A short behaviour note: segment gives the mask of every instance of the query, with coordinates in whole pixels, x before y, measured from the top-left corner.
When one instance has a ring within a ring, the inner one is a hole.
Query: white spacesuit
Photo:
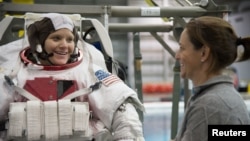
[[[121,80],[117,76],[107,72],[105,68],[99,66],[94,63],[96,57],[102,57],[98,51],[93,51],[92,46],[79,39],[81,47],[78,46],[78,55],[76,61],[62,65],[54,65],[46,66],[34,63],[26,56],[31,47],[24,48],[20,53],[20,59],[14,69],[9,75],[1,74],[0,88],[1,92],[0,116],[7,129],[7,139],[28,140],[89,140],[93,139],[101,141],[109,140],[122,141],[144,141],[143,137],[142,124],[137,113],[136,108],[143,110],[143,106],[139,100],[135,91],[130,88]]]

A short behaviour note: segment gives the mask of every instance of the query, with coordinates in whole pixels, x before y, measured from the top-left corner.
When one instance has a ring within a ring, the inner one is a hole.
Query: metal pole
[[[127,6],[112,6],[111,9],[111,16],[114,17],[170,17],[174,16],[183,17],[196,17],[204,15],[210,13],[224,13],[229,11],[225,8],[224,10],[223,8],[210,11],[206,9],[196,6],[192,6],[180,7],[182,6],[176,7],[145,7]]]
[[[138,95],[138,99],[139,98],[141,102],[143,102],[142,87],[142,79],[141,70],[142,60],[142,56],[140,50],[140,42],[139,33],[134,33],[133,36],[133,44],[134,48],[133,46],[134,52],[134,69],[135,83],[135,87]],[[143,113],[140,111],[138,111],[140,118],[141,121],[143,121]]]
[[[13,12],[18,13],[34,12],[43,13],[54,12],[72,14],[80,14],[84,16],[100,16],[100,14],[104,14],[105,13],[104,6],[85,5],[72,5],[54,4],[16,4],[3,2],[2,4],[1,2],[1,8],[0,10],[3,11],[13,13]]]
[[[156,40],[160,43],[161,43],[162,46],[169,52],[172,57],[175,57],[175,53],[168,45],[157,33],[151,32],[151,34],[154,38],[155,37]]]
[[[181,17],[196,17],[201,16],[207,14],[213,14],[224,13],[229,12],[227,7],[219,6],[218,6],[214,4],[210,4],[211,9],[207,9],[197,6],[189,6],[181,7],[183,6],[173,7],[150,7],[128,6],[111,6],[107,8],[108,12],[111,17],[174,17],[172,16]],[[77,13],[82,15],[85,16],[100,16],[101,14],[105,14],[105,6],[81,5],[74,5],[52,4],[54,5],[48,4],[16,4],[3,2],[2,1],[0,10],[6,12],[24,13],[28,11],[29,12],[37,12],[42,13],[53,12],[73,14]]]
[[[179,86],[181,85],[180,82],[180,66],[179,61],[176,60],[176,62],[174,68],[174,82],[173,80],[174,84],[173,92],[172,107],[171,124],[171,139],[174,139],[176,136],[178,130],[179,110],[180,91],[181,87]]]
[[[173,26],[168,24],[137,24],[125,23],[113,24],[115,23],[110,23],[109,26],[109,31],[112,32],[168,32],[172,31]]]

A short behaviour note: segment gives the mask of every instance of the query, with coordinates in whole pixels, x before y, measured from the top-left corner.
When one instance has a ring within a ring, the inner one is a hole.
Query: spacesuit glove
[[[132,139],[123,139],[117,141],[145,141],[143,137],[138,137],[136,140]]]
[[[111,134],[107,129],[103,129],[103,130],[94,135],[94,137],[95,141],[113,141],[112,135]]]
[[[7,140],[6,136],[7,138],[7,132],[5,131],[0,131],[0,141],[6,141]]]
[[[110,132],[107,128],[105,128],[104,124],[99,120],[90,120],[90,133],[93,137],[95,140],[96,141],[112,141],[112,136]]]
[[[112,130],[114,134],[114,140],[117,141],[144,141],[142,128],[142,124],[140,120],[137,112],[133,104],[128,102],[123,104],[122,104],[115,113],[114,116],[112,126]]]

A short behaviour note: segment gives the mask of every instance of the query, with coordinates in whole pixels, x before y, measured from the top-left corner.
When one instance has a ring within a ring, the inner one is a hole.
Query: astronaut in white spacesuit
[[[92,55],[88,48],[88,44],[81,40],[72,20],[66,15],[54,13],[47,13],[39,20],[30,25],[27,29],[28,39],[30,46],[20,51],[20,62],[17,70],[14,70],[12,74],[6,75],[2,78],[0,83],[1,97],[0,111],[1,129],[10,132],[5,136],[16,136],[20,135],[18,139],[24,138],[28,140],[39,140],[40,137],[46,140],[63,140],[62,136],[67,135],[71,135],[65,140],[70,140],[70,137],[81,136],[79,133],[71,133],[77,129],[85,129],[84,135],[101,141],[109,140],[112,141],[144,141],[142,126],[139,116],[135,109],[144,110],[143,104],[139,100],[135,91],[130,88],[120,79],[115,75],[108,72],[103,68],[93,63],[93,58],[102,56]],[[78,117],[84,117],[82,107],[87,102],[87,108],[89,113],[87,117],[89,120],[87,127],[83,127],[84,120]],[[58,123],[52,123],[53,119]],[[16,133],[20,127],[20,133]],[[62,111],[68,109],[72,111]],[[37,129],[32,129],[35,127],[40,127]],[[71,114],[78,111],[75,115]],[[78,42],[81,42],[80,47]]]

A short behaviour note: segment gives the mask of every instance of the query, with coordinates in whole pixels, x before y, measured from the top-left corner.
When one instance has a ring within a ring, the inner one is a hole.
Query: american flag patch
[[[102,81],[102,83],[106,86],[108,86],[114,83],[122,81],[121,80],[121,79],[117,77],[117,76],[110,73],[106,72],[102,70],[99,70],[95,72],[96,77],[101,81]]]

